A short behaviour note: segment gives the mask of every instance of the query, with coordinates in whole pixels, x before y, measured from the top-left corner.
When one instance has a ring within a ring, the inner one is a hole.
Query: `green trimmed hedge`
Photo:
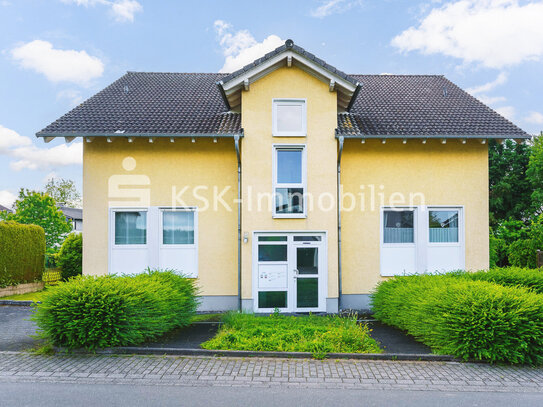
[[[157,337],[173,329],[189,325],[197,307],[195,280],[183,277],[172,271],[148,271],[143,274],[132,276],[77,277],[48,289],[36,311],[33,319],[54,345],[70,348],[84,348],[92,350],[97,348],[136,345]]]
[[[543,269],[530,269],[514,267],[508,267],[506,268],[495,268],[488,271],[468,272],[458,274],[461,276],[472,280],[493,282],[494,283],[505,286],[519,286],[531,289],[538,293],[543,294]]]
[[[35,225],[20,224],[13,222],[0,222],[0,287],[29,283],[41,280],[45,262],[45,234],[42,227]]]
[[[82,234],[78,233],[73,233],[68,235],[62,245],[56,257],[58,266],[61,270],[62,279],[66,281],[68,279],[82,274]]]
[[[508,287],[484,281],[473,281],[448,275],[418,275],[398,277],[380,283],[373,295],[373,308],[376,318],[385,323],[402,329],[430,347],[437,353],[450,354],[465,360],[471,359],[498,362],[541,364],[543,360],[543,296],[524,288]]]

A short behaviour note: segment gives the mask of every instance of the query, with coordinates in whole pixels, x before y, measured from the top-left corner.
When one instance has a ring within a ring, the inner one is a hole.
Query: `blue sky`
[[[71,178],[81,187],[81,144],[77,140],[68,145],[59,139],[47,144],[33,137],[35,133],[128,71],[228,72],[279,46],[287,37],[347,73],[443,74],[530,133],[535,134],[543,129],[543,1],[489,0],[418,1],[412,0],[340,0],[258,1],[76,0],[0,0],[0,204],[9,205],[20,187],[41,189],[49,177]]]

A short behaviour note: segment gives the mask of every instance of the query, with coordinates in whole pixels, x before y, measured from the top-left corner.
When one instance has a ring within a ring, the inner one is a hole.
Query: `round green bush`
[[[171,271],[150,271],[134,276],[107,276],[97,277],[85,276],[77,277],[48,289],[36,311],[34,319],[39,327],[56,346],[91,349],[110,347],[136,345],[157,337],[175,328],[186,326],[190,324],[197,307],[196,289],[194,280],[186,278]]]
[[[62,245],[60,250],[56,256],[57,264],[61,269],[62,279],[65,281],[72,277],[74,277],[82,274],[82,234],[74,233],[68,235]]]
[[[454,355],[465,360],[473,359],[494,362],[523,363],[538,365],[543,363],[543,296],[525,288],[515,287],[508,287],[485,281],[473,281],[467,278],[444,275],[422,275],[416,276],[397,277],[381,283],[373,295],[373,308],[377,319],[406,331],[432,348],[436,352]]]

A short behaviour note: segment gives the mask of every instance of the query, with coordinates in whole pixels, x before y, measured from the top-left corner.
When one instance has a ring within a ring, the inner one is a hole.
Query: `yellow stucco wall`
[[[465,221],[465,265],[468,270],[488,268],[488,154],[487,145],[482,145],[479,140],[471,140],[464,144],[450,139],[445,145],[438,140],[430,140],[424,145],[419,139],[402,144],[402,140],[389,140],[385,145],[379,140],[369,140],[365,144],[351,140],[345,142],[342,160],[342,183],[344,192],[358,194],[363,191],[365,195],[366,210],[342,211],[342,269],[344,294],[365,294],[370,292],[380,280],[380,199],[379,192],[383,194],[385,205],[389,204],[392,193],[399,192],[408,198],[410,193],[423,193],[426,205],[463,205]],[[371,185],[375,185],[375,209],[371,208]],[[351,205],[345,200],[344,207]],[[415,204],[421,203],[417,197]]]
[[[271,210],[256,211],[255,198],[258,194],[272,194],[272,144],[305,144],[307,151],[307,192],[315,196],[326,193],[335,201],[337,186],[336,176],[337,144],[334,138],[334,132],[337,125],[337,97],[335,92],[330,92],[327,84],[295,67],[279,69],[251,84],[250,90],[242,93],[242,124],[245,134],[242,144],[242,187],[244,204],[242,214],[242,232],[248,234],[249,242],[242,245],[242,298],[247,299],[252,298],[252,232],[265,230],[274,231],[326,231],[328,235],[328,297],[337,297],[337,213],[334,205],[329,211],[314,210],[304,219],[273,219]],[[307,137],[272,137],[272,102],[273,98],[307,98]],[[249,210],[248,205],[249,193],[253,198],[253,209]]]
[[[337,148],[334,132],[337,125],[337,96],[326,84],[295,67],[284,67],[252,83],[249,90],[242,93],[242,125],[245,135],[242,141],[242,233],[248,237],[248,242],[242,244],[242,299],[252,299],[252,232],[257,231],[327,231],[328,298],[338,297],[337,213],[335,208]],[[198,192],[202,196],[211,198],[213,186],[231,188],[222,198],[231,205],[231,211],[221,206],[199,213],[198,247],[199,281],[202,295],[237,295],[237,208],[234,202],[237,195],[237,164],[233,140],[200,140],[179,139],[173,144],[167,139],[157,139],[151,144],[145,139],[137,139],[131,144],[124,137],[107,144],[105,139],[97,138],[91,143],[84,143],[83,183],[85,223],[84,227],[83,274],[100,275],[108,272],[108,179],[115,174],[144,174],[150,178],[151,206],[172,206],[172,188],[208,186],[210,190]],[[361,185],[365,186],[365,194],[369,195],[369,185],[375,185],[376,194],[383,192],[386,205],[393,192],[424,194],[426,205],[464,205],[466,269],[478,269],[488,267],[488,178],[487,147],[476,140],[464,144],[450,139],[444,146],[439,140],[429,140],[425,145],[418,140],[404,144],[399,140],[392,140],[383,145],[378,139],[364,143],[347,140],[345,144],[342,160],[342,183],[344,191],[359,194]],[[327,195],[325,202],[333,201],[331,207],[326,210],[315,204],[305,219],[274,219],[266,204],[260,211],[256,208],[258,194],[272,194],[272,144],[305,144],[307,151],[307,192],[313,196]],[[375,210],[370,210],[366,199],[366,209],[342,213],[343,294],[365,294],[370,292],[380,279],[380,208],[378,200]],[[272,102],[273,98],[303,98],[307,100],[307,138],[272,137]],[[122,161],[127,156],[133,157],[138,165],[131,171],[123,170]],[[202,207],[202,203],[189,192],[184,194],[187,205]]]
[[[90,143],[84,143],[83,178],[85,224],[83,247],[83,273],[89,275],[102,275],[108,272],[108,182],[111,175],[147,175],[150,180],[150,206],[172,206],[172,186],[179,191],[186,186],[191,187],[182,196],[187,205],[202,208],[203,202],[192,194],[192,188],[199,186],[208,186],[210,190],[199,190],[197,195],[211,200],[214,186],[221,192],[224,187],[231,186],[223,198],[231,206],[232,212],[219,204],[216,210],[212,208],[198,213],[198,243],[199,283],[202,295],[237,295],[237,208],[233,200],[237,197],[237,164],[233,141],[222,139],[215,143],[211,140],[198,139],[195,144],[189,139],[177,139],[174,144],[167,139],[156,139],[152,144],[146,139],[137,139],[131,144],[123,137],[108,143],[102,138],[96,138]],[[136,168],[131,171],[124,170],[122,162],[128,155],[136,160]]]

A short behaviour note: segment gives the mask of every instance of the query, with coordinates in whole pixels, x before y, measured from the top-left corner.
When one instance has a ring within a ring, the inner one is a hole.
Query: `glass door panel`
[[[296,247],[296,308],[317,308],[319,304],[318,269],[318,247]]]

